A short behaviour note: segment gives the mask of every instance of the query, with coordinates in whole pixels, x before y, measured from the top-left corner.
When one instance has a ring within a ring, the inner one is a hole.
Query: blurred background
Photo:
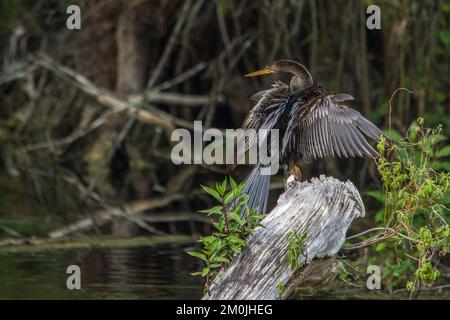
[[[201,191],[200,185],[213,185],[229,174],[224,166],[206,165],[174,165],[170,159],[172,130],[180,127],[192,130],[193,120],[202,120],[204,128],[239,128],[252,103],[249,98],[253,93],[269,86],[277,77],[243,78],[243,74],[260,68],[277,59],[285,58],[299,61],[308,68],[316,81],[332,92],[348,93],[356,97],[353,106],[381,128],[387,128],[391,118],[390,136],[398,140],[418,116],[423,117],[427,126],[432,127],[442,124],[447,138],[450,120],[449,102],[450,1],[359,1],[304,0],[256,1],[97,0],[93,1],[1,0],[0,9],[0,298],[199,298],[202,294],[202,280],[189,275],[199,267],[184,251],[195,246],[194,239],[210,230],[208,219],[197,211],[212,206],[211,199]],[[355,222],[350,232],[355,233],[377,225],[376,213],[383,205],[367,193],[381,188],[375,164],[369,159],[334,159],[300,165],[306,179],[323,174],[351,180],[360,190],[366,206],[367,216]],[[82,290],[68,291],[65,286],[65,268],[72,263],[83,269]],[[68,30],[66,8],[74,3],[81,8],[81,30]],[[368,30],[366,8],[375,3],[381,8],[381,30]],[[339,293],[330,293],[331,297],[371,294],[343,283]],[[272,181],[270,206],[274,205],[283,188],[282,174]],[[350,259],[368,261],[368,248],[351,254]],[[250,168],[242,165],[232,175],[242,182]],[[439,159],[440,170],[450,170],[449,159]]]

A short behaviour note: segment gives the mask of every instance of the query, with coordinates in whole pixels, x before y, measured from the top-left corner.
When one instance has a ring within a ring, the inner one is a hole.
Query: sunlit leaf
[[[205,192],[212,196],[217,200],[220,201],[222,200],[221,197],[217,191],[209,187],[201,185],[203,186],[201,186]]]
[[[194,257],[196,257],[206,262],[208,261],[207,257],[203,254],[199,252],[193,251],[188,251],[190,252],[186,252],[190,255]]]

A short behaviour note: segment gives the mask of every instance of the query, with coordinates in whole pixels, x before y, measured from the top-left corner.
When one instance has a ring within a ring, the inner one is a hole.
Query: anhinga
[[[243,127],[255,129],[279,129],[280,145],[280,159],[282,163],[288,163],[290,167],[296,161],[302,159],[308,162],[319,158],[367,156],[375,157],[379,154],[366,140],[365,135],[377,142],[384,133],[357,111],[349,107],[349,101],[354,99],[351,95],[327,93],[322,87],[314,83],[311,75],[303,65],[297,62],[289,60],[279,60],[270,64],[264,69],[247,74],[247,77],[264,75],[274,73],[291,73],[292,77],[289,85],[277,80],[271,88],[257,93],[251,97],[257,102],[244,121]],[[260,172],[264,166],[257,164],[246,180],[244,190],[249,196],[248,205],[259,213],[266,212],[270,181],[270,175],[264,175]]]

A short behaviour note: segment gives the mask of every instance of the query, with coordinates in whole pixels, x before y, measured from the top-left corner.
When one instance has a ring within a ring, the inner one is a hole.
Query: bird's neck
[[[306,79],[296,76],[291,77],[290,86],[291,93],[296,93],[301,91],[312,85],[313,84],[308,81],[310,79]]]

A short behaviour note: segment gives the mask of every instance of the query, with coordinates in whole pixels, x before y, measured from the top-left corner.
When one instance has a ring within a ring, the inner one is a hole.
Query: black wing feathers
[[[357,111],[349,108],[345,101],[350,101],[352,97],[344,94],[336,95],[325,94],[314,98],[306,104],[297,103],[292,110],[283,140],[283,154],[290,154],[294,152],[300,157],[307,161],[322,158],[333,157],[378,156],[377,151],[366,141],[365,135],[377,142],[383,134],[382,131],[365,118]]]

